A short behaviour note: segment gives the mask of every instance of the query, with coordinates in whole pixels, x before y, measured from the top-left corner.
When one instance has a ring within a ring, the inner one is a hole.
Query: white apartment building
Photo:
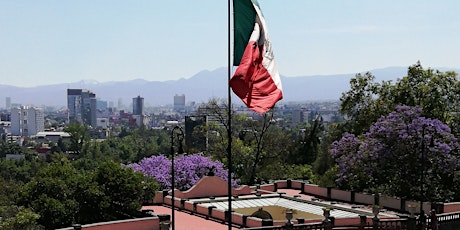
[[[44,113],[42,109],[34,107],[24,106],[18,107],[11,107],[11,134],[14,136],[33,136],[40,132],[44,131]]]

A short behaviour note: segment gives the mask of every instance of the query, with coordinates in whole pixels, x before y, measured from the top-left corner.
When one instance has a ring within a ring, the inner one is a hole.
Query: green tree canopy
[[[44,226],[48,229],[53,229],[61,227],[67,227],[74,223],[84,224],[97,222],[131,218],[137,216],[143,201],[152,198],[158,186],[153,180],[144,180],[144,176],[140,173],[135,173],[131,168],[123,167],[118,163],[112,161],[108,161],[100,164],[94,170],[80,171],[73,167],[65,158],[61,158],[61,160],[50,164],[39,171],[37,175],[23,187],[18,203],[23,206],[29,208],[40,216],[37,223]]]
[[[458,133],[456,125],[460,120],[458,111],[460,107],[460,83],[457,78],[457,73],[453,72],[442,72],[429,69],[424,69],[418,61],[416,64],[409,67],[407,76],[397,80],[394,84],[390,81],[378,83],[374,81],[375,77],[370,73],[358,74],[350,80],[350,90],[346,92],[342,93],[340,111],[349,118],[345,125],[347,132],[358,135],[368,131],[370,126],[380,117],[389,113],[395,109],[397,105],[418,106],[422,109],[422,116],[429,118],[437,119],[453,128],[454,135]]]

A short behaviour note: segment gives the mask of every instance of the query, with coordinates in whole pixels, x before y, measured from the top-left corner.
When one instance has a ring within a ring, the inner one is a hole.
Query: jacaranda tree
[[[421,116],[422,112],[419,107],[397,106],[396,110],[386,116],[382,116],[377,122],[373,124],[368,132],[359,136],[347,133],[340,140],[333,143],[331,149],[331,155],[337,163],[337,183],[339,187],[358,191],[367,190],[371,192],[429,201],[443,201],[455,199],[458,195],[459,185],[457,172],[460,168],[459,145],[458,141],[451,132],[450,128],[439,120],[426,118]]]
[[[213,161],[210,157],[206,157],[201,154],[192,154],[188,155],[183,155],[175,157],[174,162],[175,188],[181,190],[186,190],[190,188],[195,184],[203,177],[207,175],[211,172],[216,176],[218,176],[227,181],[228,175],[228,171],[224,168],[222,163],[218,161]],[[160,155],[142,159],[139,163],[127,165],[137,171],[143,172],[145,175],[153,177],[157,180],[163,190],[171,188],[171,160],[164,155]],[[233,180],[232,181],[233,186],[237,186],[237,181]]]

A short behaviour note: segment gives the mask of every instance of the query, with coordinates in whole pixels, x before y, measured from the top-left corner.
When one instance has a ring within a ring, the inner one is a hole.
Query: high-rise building
[[[12,135],[17,136],[31,136],[35,135],[40,132],[44,131],[44,113],[42,109],[34,107],[23,106],[19,107],[11,107],[11,131]]]
[[[96,98],[97,103],[96,101],[96,106],[97,110],[103,111],[107,110],[108,104],[108,102],[103,100],[97,99]]]
[[[96,116],[97,102],[95,93],[85,89],[67,89],[68,118],[68,123],[79,123],[91,126],[96,128],[97,123]]]
[[[181,112],[185,112],[185,96],[184,94],[180,95],[177,95],[177,93],[174,97],[174,102],[173,107],[174,111]]]
[[[6,97],[5,100],[5,107],[8,111],[11,107],[11,97]]]
[[[133,98],[133,115],[144,115],[144,98],[139,96]]]
[[[123,109],[124,105],[123,107],[123,102],[122,98],[118,98],[117,106],[118,110],[123,110],[124,108]]]
[[[304,112],[301,110],[297,110],[297,109],[292,111],[292,125],[294,126],[298,124],[299,123],[304,122]]]

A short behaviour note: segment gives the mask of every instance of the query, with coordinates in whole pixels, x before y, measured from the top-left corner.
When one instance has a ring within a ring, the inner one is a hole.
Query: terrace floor
[[[279,206],[285,209],[288,208],[308,212],[318,216],[322,217],[322,206],[294,201],[272,196],[266,197],[257,197],[253,195],[248,195],[252,198],[245,198],[241,197],[241,200],[232,201],[232,209],[256,207],[260,207]],[[191,230],[223,230],[228,229],[228,225],[220,221],[206,218],[197,214],[193,214],[187,211],[183,211],[176,209],[175,214],[175,229],[182,230],[182,229]],[[318,204],[322,204],[330,206],[341,207],[348,209],[350,211],[334,210],[331,211],[332,216],[339,217],[343,217],[360,218],[358,213],[367,212],[372,217],[372,210],[367,206],[354,206],[350,204],[319,200],[312,196],[301,194],[299,190],[291,189],[278,189],[277,193],[283,193],[287,196],[292,197],[298,197],[305,200],[314,201]],[[197,202],[204,201],[200,205],[207,207],[210,206],[214,206],[218,209],[226,210],[228,208],[228,204],[223,197],[219,198],[217,197],[212,200],[208,198],[192,199],[192,200]],[[154,205],[152,206],[144,206],[143,209],[153,209],[155,214],[166,214],[171,215],[171,206]],[[395,217],[395,213],[383,211],[378,215],[384,217]],[[238,227],[234,227],[231,229],[238,229]]]
[[[178,230],[224,230],[228,229],[228,225],[220,222],[217,222],[213,220],[209,220],[200,216],[177,210],[175,212],[175,229]],[[153,205],[155,206],[143,206],[142,210],[143,209],[153,209],[155,214],[166,214],[171,215],[171,208],[164,206],[160,206]],[[234,227],[231,229],[239,229]]]

